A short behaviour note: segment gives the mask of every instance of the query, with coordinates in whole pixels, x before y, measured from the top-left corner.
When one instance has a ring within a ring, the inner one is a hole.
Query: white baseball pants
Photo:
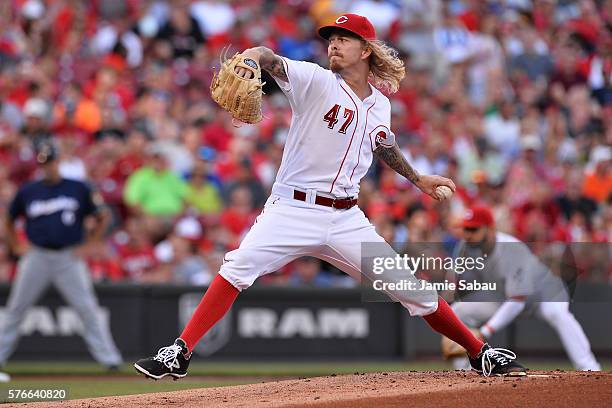
[[[275,183],[272,193],[254,224],[241,243],[239,248],[226,254],[219,274],[240,290],[248,288],[258,277],[275,271],[296,258],[303,256],[313,256],[328,262],[360,281],[362,275],[371,280],[380,279],[380,275],[375,275],[370,268],[361,270],[362,243],[378,243],[376,247],[381,253],[375,256],[390,256],[395,257],[396,253],[376,231],[359,207],[355,206],[347,210],[341,210],[315,204],[316,190],[299,190],[306,193],[306,202],[293,199],[294,187]],[[437,308],[438,294],[434,291],[417,290],[419,291],[394,291],[386,292],[390,297],[402,303],[413,316],[432,314]],[[419,282],[410,272],[397,270],[385,272],[384,278],[386,282],[404,280]]]

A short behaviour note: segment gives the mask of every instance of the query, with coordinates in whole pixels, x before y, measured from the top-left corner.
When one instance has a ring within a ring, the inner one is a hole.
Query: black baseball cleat
[[[477,357],[473,359],[469,358],[470,364],[474,370],[486,377],[491,376],[526,376],[526,369],[516,361],[516,354],[509,350],[502,348],[493,348],[486,343],[485,343]]]
[[[190,360],[190,355],[185,343],[181,338],[175,340],[174,344],[170,346],[161,348],[158,352],[156,356],[139,360],[134,365],[135,369],[149,378],[157,380],[169,375],[175,378],[175,380],[186,376]]]

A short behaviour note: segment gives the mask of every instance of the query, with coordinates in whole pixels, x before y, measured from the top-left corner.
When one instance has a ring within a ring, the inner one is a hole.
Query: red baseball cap
[[[360,15],[347,13],[349,14],[344,14],[337,17],[334,23],[320,27],[318,30],[318,35],[324,39],[328,40],[333,30],[339,28],[349,31],[355,34],[365,40],[376,40],[376,32],[374,27],[370,21],[365,17]]]
[[[466,211],[463,221],[463,228],[479,228],[485,226],[493,226],[495,222],[491,211],[488,207],[482,206],[474,206]]]

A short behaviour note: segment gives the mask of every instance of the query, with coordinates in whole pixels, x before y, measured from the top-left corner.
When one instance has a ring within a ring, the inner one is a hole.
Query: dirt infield
[[[246,407],[250,408],[269,407],[295,408],[300,407],[333,408],[412,407],[493,407],[497,406],[512,407],[538,406],[573,407],[612,407],[612,372],[592,373],[554,371],[550,372],[532,372],[529,376],[520,378],[483,378],[474,373],[452,372],[404,372],[344,375],[269,382],[237,386],[196,389],[181,391],[77,400],[54,403],[32,403],[4,405],[19,407],[34,407],[47,406],[67,408],[122,408],[140,406],[203,407]]]

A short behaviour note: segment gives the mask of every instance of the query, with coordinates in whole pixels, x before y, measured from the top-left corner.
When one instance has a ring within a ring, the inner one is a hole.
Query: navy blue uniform
[[[38,181],[29,183],[20,188],[10,205],[9,216],[14,225],[16,218],[24,217],[26,221],[26,234],[33,247],[20,259],[16,277],[13,283],[7,304],[4,322],[0,330],[0,366],[4,364],[16,346],[19,336],[19,328],[29,307],[36,303],[49,285],[54,285],[70,306],[78,313],[84,328],[83,336],[91,353],[97,361],[108,367],[116,366],[122,363],[122,357],[112,338],[109,327],[102,319],[87,265],[74,251],[73,247],[81,243],[84,237],[84,220],[88,215],[96,213],[98,206],[91,189],[83,182],[61,178],[57,183]],[[42,162],[48,156],[41,156]]]
[[[9,211],[10,217],[14,220],[21,216],[26,218],[26,234],[30,242],[39,247],[57,250],[80,244],[83,240],[84,234],[83,222],[85,217],[96,212],[97,208],[92,197],[92,192],[88,185],[80,181],[63,179],[58,184],[50,184],[43,181],[37,181],[29,183],[20,188],[10,206]]]

